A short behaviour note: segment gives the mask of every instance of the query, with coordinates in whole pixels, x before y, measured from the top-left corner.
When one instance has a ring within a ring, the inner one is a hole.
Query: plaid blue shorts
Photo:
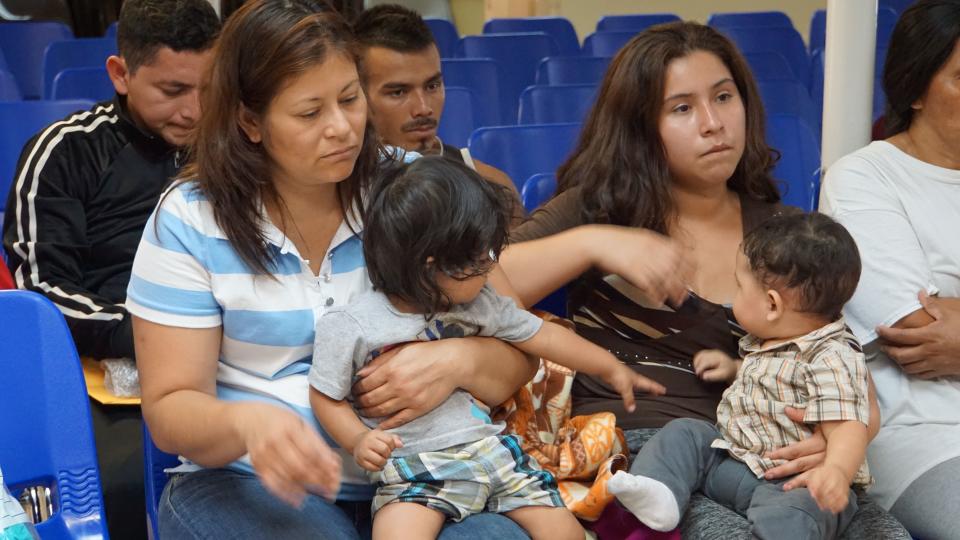
[[[374,475],[379,487],[373,500],[373,512],[392,502],[414,502],[439,511],[454,521],[459,521],[473,514],[485,511],[503,513],[529,506],[564,507],[553,474],[541,469],[537,463],[522,451],[518,438],[512,435],[499,435],[435,452],[427,452],[390,459],[382,471]]]

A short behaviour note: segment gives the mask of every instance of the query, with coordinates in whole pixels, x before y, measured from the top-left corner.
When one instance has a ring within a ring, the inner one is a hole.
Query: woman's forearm
[[[589,242],[591,225],[578,227],[544,238],[510,245],[500,256],[500,265],[525,306],[531,306],[589,269],[592,264]]]
[[[171,393],[144,407],[144,417],[150,427],[153,441],[163,451],[180,455],[204,467],[221,467],[233,462],[246,453],[245,443],[235,421],[244,415],[244,403],[225,402],[205,393],[193,390],[180,390]]]
[[[514,394],[520,386],[532,379],[539,365],[539,359],[526,356],[516,348],[498,339],[474,337],[456,340],[458,345],[462,346],[461,352],[451,363],[451,374],[458,381],[457,386],[469,392],[478,399],[491,406],[498,405]]]

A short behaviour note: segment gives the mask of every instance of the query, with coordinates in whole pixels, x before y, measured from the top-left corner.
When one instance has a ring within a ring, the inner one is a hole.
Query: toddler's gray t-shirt
[[[517,306],[511,298],[499,295],[487,284],[472,303],[456,306],[451,311],[440,313],[428,320],[421,314],[400,313],[381,292],[366,292],[347,305],[329,310],[317,323],[312,367],[309,374],[309,382],[313,388],[335,400],[348,399],[357,371],[373,358],[395,346],[411,341],[430,341],[444,338],[474,336],[493,337],[510,342],[525,342],[538,332],[542,324],[541,319]],[[397,457],[438,450],[475,441],[500,433],[504,427],[502,423],[491,423],[486,407],[476,402],[468,392],[457,390],[434,410],[404,425],[388,431],[399,436],[405,445],[392,453]],[[366,425],[375,429],[380,419],[361,418]]]

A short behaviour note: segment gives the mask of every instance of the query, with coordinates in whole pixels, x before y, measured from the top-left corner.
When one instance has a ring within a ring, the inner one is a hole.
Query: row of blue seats
[[[37,50],[25,50],[23,46],[16,45],[18,38],[23,38],[22,34],[28,34],[29,26],[22,23],[13,24],[10,28],[4,23],[0,32],[0,70],[7,73],[6,79],[12,78],[16,84],[12,86],[7,81],[5,94],[0,94],[0,99],[35,99],[39,98],[56,99],[53,95],[54,82],[58,74],[67,69],[95,67],[103,68],[107,57],[117,54],[116,38],[92,38],[55,40],[36,44],[43,47],[37,56]],[[59,23],[50,23],[55,24],[54,28],[59,28]],[[20,32],[8,32],[11,28]],[[24,62],[24,57],[28,57],[29,62]],[[48,23],[33,23],[46,25]]]

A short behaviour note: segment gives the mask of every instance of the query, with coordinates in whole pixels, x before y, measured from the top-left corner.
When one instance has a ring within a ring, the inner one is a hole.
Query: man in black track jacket
[[[134,255],[145,225],[162,192],[182,164],[182,148],[200,115],[198,96],[200,81],[212,55],[211,47],[221,24],[207,0],[126,0],[121,11],[117,35],[119,55],[108,58],[106,68],[118,94],[113,100],[70,115],[42,130],[24,146],[7,201],[3,227],[3,244],[16,287],[42,293],[60,309],[67,321],[80,355],[97,359],[135,357],[130,317],[123,307]],[[110,535],[116,538],[146,538],[140,412],[138,407],[109,407],[90,400]]]

